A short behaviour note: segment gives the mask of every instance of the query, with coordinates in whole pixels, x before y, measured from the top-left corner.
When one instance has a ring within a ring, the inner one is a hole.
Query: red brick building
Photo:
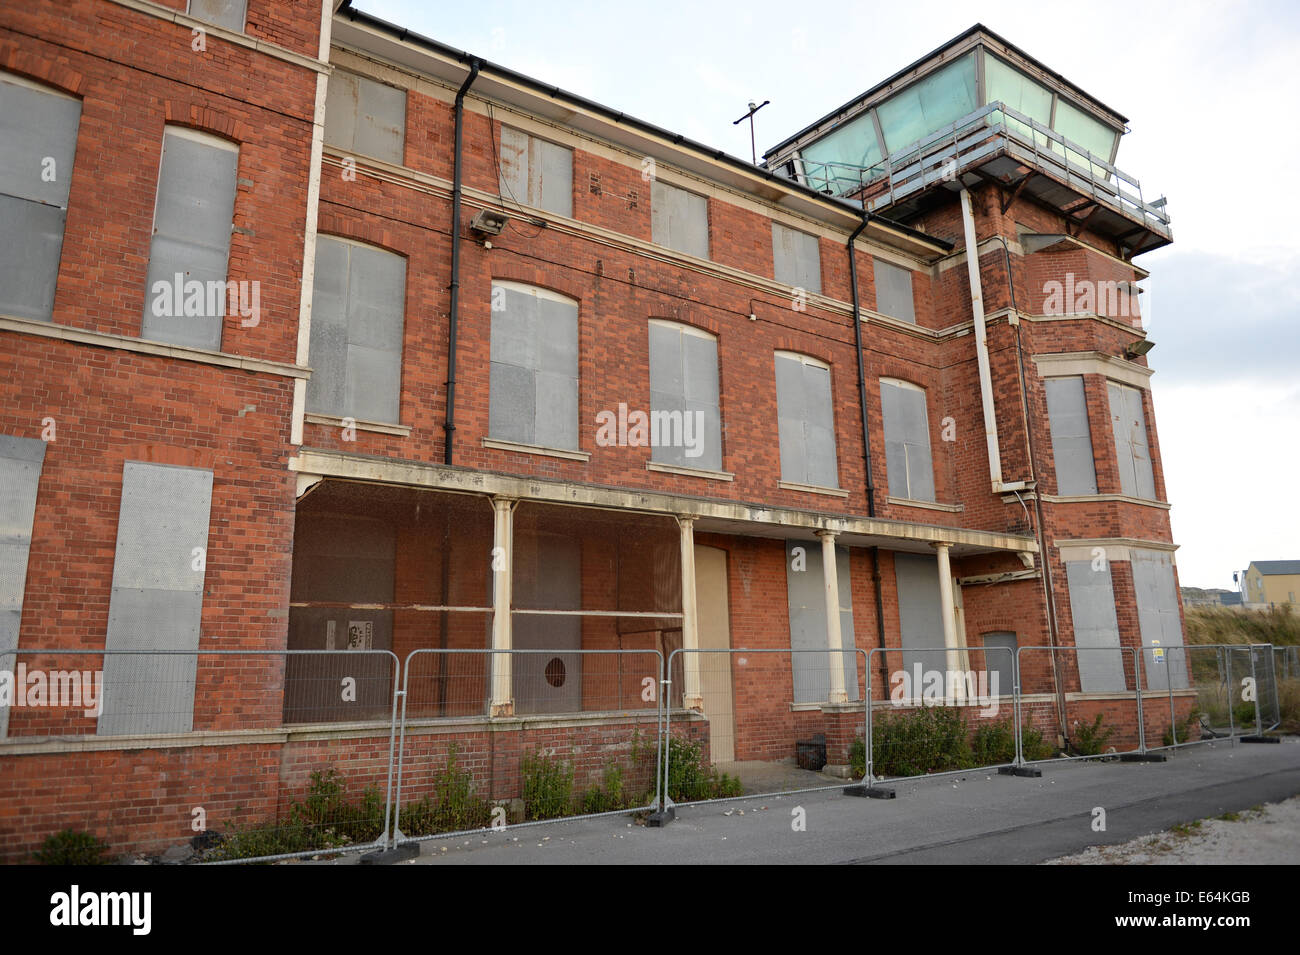
[[[413,793],[453,740],[491,796],[517,796],[519,754],[542,744],[566,750],[588,775],[636,729],[654,734],[658,658],[679,649],[783,651],[677,655],[669,700],[719,763],[789,759],[798,738],[825,731],[833,763],[845,763],[867,683],[880,705],[911,667],[997,672],[1006,696],[1014,648],[1089,645],[1094,657],[1021,652],[1025,716],[1056,737],[1099,711],[1133,737],[1134,648],[1143,648],[1143,691],[1165,689],[1161,649],[1182,643],[1181,612],[1138,299],[1136,255],[1171,241],[1167,215],[1113,164],[1126,118],[978,25],[771,150],[757,166],[334,3],[91,0],[0,11],[0,242],[0,452],[4,558],[0,651],[172,649],[174,657],[105,658],[99,713],[9,707],[0,746],[0,840],[9,855],[66,826],[96,830],[121,846],[188,837],[193,809],[273,813],[322,764],[345,762],[354,786],[384,779],[394,672],[375,656],[342,672],[325,659],[212,651],[389,650],[403,663]],[[16,654],[0,666],[69,667],[69,657]],[[1181,715],[1191,706],[1185,672],[1172,672]],[[341,673],[358,679],[351,700],[334,693]],[[546,651],[489,659],[482,649]]]

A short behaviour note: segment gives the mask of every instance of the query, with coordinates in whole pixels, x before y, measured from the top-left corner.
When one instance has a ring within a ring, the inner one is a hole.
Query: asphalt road
[[[679,808],[677,820],[662,829],[644,828],[621,816],[511,828],[504,831],[423,842],[419,859],[403,864],[676,864],[939,863],[1032,864],[1097,845],[1119,843],[1191,820],[1280,800],[1300,793],[1300,740],[1292,738],[1275,745],[1213,743],[1173,752],[1167,763],[1071,762],[1042,765],[1042,778],[1016,778],[985,771],[893,784],[898,798],[886,800],[852,798],[835,791],[779,797],[765,796],[731,802]],[[1106,831],[1093,831],[1094,809],[1105,809]],[[337,860],[336,864],[356,864],[356,856]]]

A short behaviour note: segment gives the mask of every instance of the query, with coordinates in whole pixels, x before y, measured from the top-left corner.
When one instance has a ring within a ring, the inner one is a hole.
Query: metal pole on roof
[[[762,103],[757,105],[751,101],[748,105],[748,112],[733,122],[733,125],[737,125],[748,118],[751,129],[751,152],[753,164],[757,165],[756,148],[754,128],[754,114],[760,109],[770,103],[770,100],[766,100]]]

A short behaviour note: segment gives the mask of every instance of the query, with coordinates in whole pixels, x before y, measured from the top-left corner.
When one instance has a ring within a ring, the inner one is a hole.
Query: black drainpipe
[[[852,317],[854,327],[862,432],[868,517],[876,517],[874,479],[871,459],[866,386],[859,307],[859,294],[856,265],[855,241],[870,221],[870,213],[864,213],[862,220],[848,240],[848,255],[851,281]],[[885,627],[883,617],[883,602],[878,547],[871,547],[870,551],[872,563],[872,577],[878,635],[878,646],[883,649],[885,645]],[[883,682],[882,687],[888,688],[888,668],[883,651],[880,655],[880,671]]]
[[[469,64],[470,72],[455,96],[454,165],[451,228],[451,271],[449,312],[448,379],[446,383],[445,464],[453,464],[454,411],[456,374],[456,354],[460,276],[459,267],[461,222],[463,129],[464,97],[478,76],[481,64],[475,57]]]

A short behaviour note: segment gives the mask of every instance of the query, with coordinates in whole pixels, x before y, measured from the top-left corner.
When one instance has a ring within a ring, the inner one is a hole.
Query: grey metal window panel
[[[509,286],[493,286],[493,300],[504,307],[491,309],[489,434],[493,439],[567,449],[578,448],[578,309],[576,303],[528,293]]]
[[[67,211],[59,207],[0,195],[0,314],[42,321],[51,321]]]
[[[705,259],[709,258],[708,220],[707,201],[704,197],[693,194],[655,179],[651,185],[652,241],[656,244]]]
[[[189,14],[198,19],[221,26],[236,32],[243,32],[245,24],[246,0],[189,0]]]
[[[778,353],[775,357],[778,408],[778,424],[783,481],[827,487],[838,487],[838,471],[829,368]]]
[[[692,333],[681,326],[652,322],[649,326],[650,352],[651,413],[676,412],[681,414],[683,441],[667,445],[665,436],[652,448],[651,457],[655,462],[677,466],[717,470],[722,467],[717,346],[716,339]],[[686,428],[688,419],[691,423],[690,444],[688,448]],[[688,450],[699,450],[699,455],[687,455]]]
[[[51,321],[81,108],[80,101],[53,92],[31,88],[0,72],[0,313],[42,321]]]
[[[575,652],[581,648],[582,617],[542,616],[515,613],[512,622],[512,646],[522,650],[555,650],[555,654],[533,653],[515,655],[512,663],[516,712],[523,713],[577,712],[582,709],[582,654]],[[580,608],[582,604],[581,572],[582,550],[579,540],[542,533],[518,537],[515,542],[513,593],[516,608],[559,610]]]
[[[979,660],[972,659],[972,665],[979,665],[988,671],[990,694],[993,693],[993,675],[997,673],[997,695],[1011,695],[1014,687],[1014,658],[1018,645],[1017,634],[1009,632],[988,633],[983,636],[985,652],[979,655]]]
[[[1084,382],[1082,377],[1048,379],[1045,384],[1058,493],[1062,495],[1081,495],[1097,493],[1095,466],[1085,395]]]
[[[1121,650],[1112,579],[1108,563],[1100,570],[1095,570],[1091,561],[1066,561],[1067,580],[1074,633],[1074,645],[1081,650],[1076,654],[1082,692],[1117,692],[1127,690],[1123,655]],[[1069,653],[1061,658],[1068,663]]]
[[[920,663],[923,673],[932,670],[947,671],[947,654],[940,651],[946,647],[943,630],[943,622],[937,558],[926,555],[895,553],[894,558],[896,582],[899,606],[903,669],[913,678],[915,664]],[[913,680],[912,695],[920,695],[921,688],[915,686]]]
[[[881,397],[886,453],[886,482],[889,493],[896,497],[925,501],[935,501],[935,492],[929,423],[925,393],[917,388],[910,388],[885,380],[881,380]]]
[[[1167,552],[1135,549],[1129,550],[1143,651],[1143,665],[1147,678],[1147,689],[1167,690],[1171,681],[1175,690],[1188,687],[1186,655],[1181,649],[1183,642],[1178,593],[1174,581],[1172,556]],[[1163,660],[1157,658],[1157,651],[1162,651]]]
[[[774,221],[772,225],[773,235],[774,274],[777,281],[815,293],[821,293],[819,245],[816,237],[787,227]]]
[[[881,259],[874,257],[873,262],[877,312],[912,323],[916,322],[911,271]]]
[[[129,461],[124,464],[113,581],[105,646],[107,650],[123,649],[198,650],[205,571],[194,569],[196,547],[207,551],[213,474],[210,470],[174,467]],[[97,729],[100,734],[187,732],[192,728],[195,657],[187,655],[161,656],[139,655],[118,656],[110,653],[105,655],[103,708]]]
[[[404,165],[404,137],[406,113],[406,95],[405,91],[353,73],[337,70],[328,79],[324,141],[342,149],[382,160],[397,165]]]
[[[500,174],[500,190],[503,196],[565,216],[572,216],[573,171],[572,166],[573,153],[571,149],[533,137],[520,131],[503,126],[501,130]]]
[[[405,300],[406,259],[394,253],[321,235],[317,241],[310,349],[313,374],[308,383],[307,408],[313,412],[394,424],[400,419],[400,392]]]
[[[54,92],[31,88],[0,72],[0,194],[63,208],[67,207],[81,108],[80,101]],[[45,174],[47,157],[54,160],[52,181]]]
[[[238,151],[203,142],[169,128],[164,135],[152,238],[144,299],[142,338],[215,350],[220,350],[226,298],[223,293],[217,302],[209,302],[205,293],[200,316],[176,314],[173,299],[178,274],[182,286],[191,282],[226,282],[235,197]]]
[[[1114,438],[1123,494],[1148,499],[1155,499],[1153,470],[1150,457],[1141,390],[1114,382],[1108,382],[1108,393]]]
[[[45,441],[0,434],[0,669],[13,671],[17,659],[2,652],[17,648],[39,480],[46,448]],[[0,739],[6,734],[9,709],[0,706]]]
[[[786,570],[791,649],[797,651],[828,650],[827,621],[821,541],[790,540],[786,542]],[[852,701],[859,698],[852,610],[849,553],[846,547],[836,547],[836,567],[840,614],[842,655],[847,698]],[[830,690],[830,653],[792,652],[793,698],[795,703],[827,702]],[[796,546],[804,549],[803,570],[794,570]]]

